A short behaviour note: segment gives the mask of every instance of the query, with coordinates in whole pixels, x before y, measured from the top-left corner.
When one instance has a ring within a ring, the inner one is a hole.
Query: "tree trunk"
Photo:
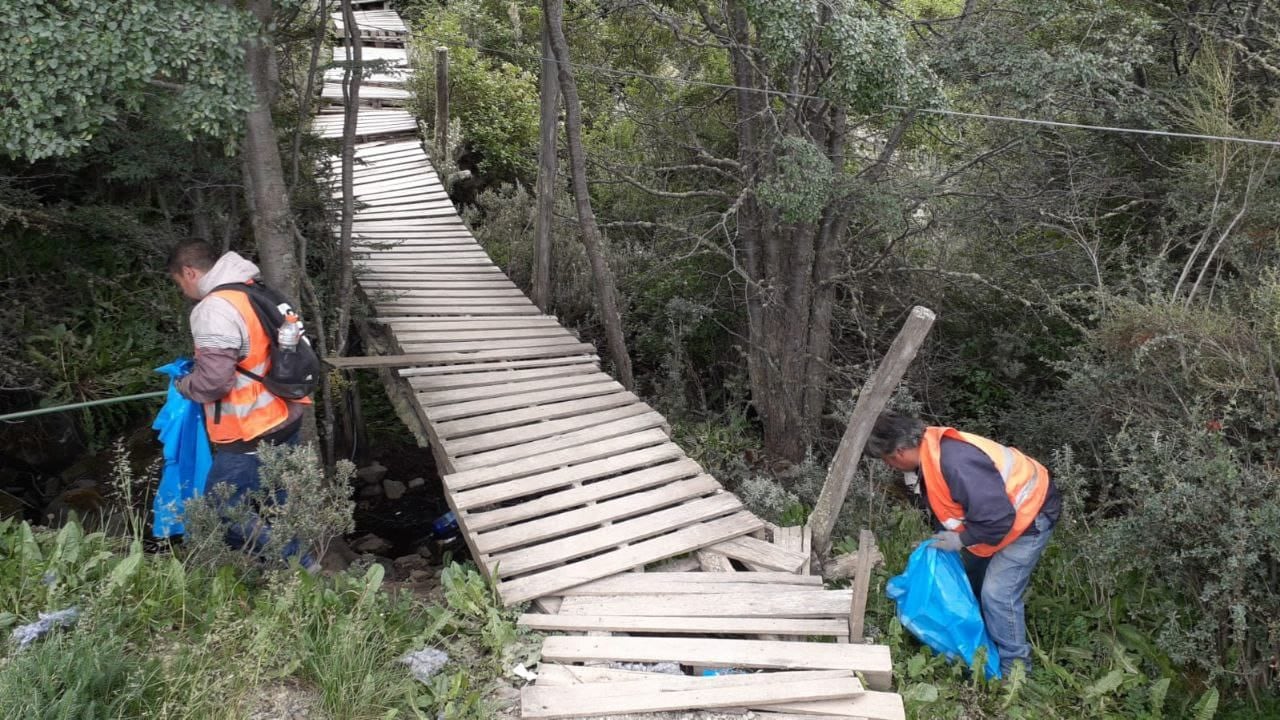
[[[250,39],[246,44],[246,68],[254,89],[255,101],[246,118],[246,133],[242,148],[246,183],[252,190],[253,225],[262,271],[267,283],[295,301],[298,296],[298,272],[293,241],[291,211],[271,109],[275,93],[273,46],[268,33],[273,14],[272,0],[249,0],[248,8],[261,24],[262,35]]]
[[[341,357],[346,350],[351,320],[351,306],[354,292],[353,267],[351,255],[352,231],[355,211],[353,182],[354,164],[354,152],[359,110],[359,94],[363,71],[361,37],[352,9],[351,0],[341,0],[347,57],[343,80],[344,124],[341,154],[341,188],[343,205],[338,253],[339,275],[337,285],[337,316],[333,354]],[[333,449],[337,406],[334,397],[327,397],[325,422],[326,442],[329,448]]]
[[[777,157],[775,143],[779,132],[803,137],[820,147],[834,168],[844,168],[847,119],[842,108],[823,101],[803,101],[772,109],[767,97],[769,63],[753,49],[758,47],[742,0],[724,0],[728,25],[723,29],[736,87],[737,153],[745,187],[737,212],[737,250],[743,262],[748,333],[747,365],[753,404],[761,420],[765,450],[772,456],[801,463],[813,441],[826,399],[841,242],[847,231],[849,211],[845,200],[835,199],[813,223],[787,223],[778,211],[758,203],[752,189],[786,159]],[[791,78],[791,87],[800,87],[804,68],[774,68],[772,72]]]
[[[557,67],[552,55],[549,36],[549,28],[545,13],[542,28],[542,52],[540,86],[540,139],[538,160],[539,166],[536,187],[537,211],[534,245],[534,259],[532,275],[532,300],[544,313],[549,311],[551,293],[550,282],[550,270],[552,250],[552,229],[556,190],[559,89]]]
[[[300,172],[301,141],[304,130],[309,124],[314,96],[315,82],[319,66],[320,51],[324,46],[324,41],[328,24],[328,10],[329,0],[321,0],[317,5],[316,18],[316,33],[312,40],[305,89],[298,101],[298,118],[292,140],[290,188],[296,188]]]
[[[605,254],[604,244],[597,225],[590,200],[586,176],[586,166],[581,134],[581,108],[562,25],[563,0],[546,0],[544,4],[549,30],[549,39],[558,68],[558,77],[566,115],[566,132],[575,205],[580,224],[580,235],[589,260],[596,292],[599,311],[605,330],[609,352],[618,381],[629,390],[634,386],[631,362],[626,348],[615,282]]]

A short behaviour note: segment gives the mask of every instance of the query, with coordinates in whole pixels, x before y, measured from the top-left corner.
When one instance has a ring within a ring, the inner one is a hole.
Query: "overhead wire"
[[[1207,134],[1131,127],[1097,125],[1063,121],[921,107],[914,108],[898,105],[885,105],[883,109],[890,110],[966,118],[994,122],[1003,122],[1050,127],[1206,141],[1239,143],[1275,147],[1280,147],[1280,140]],[[614,68],[575,61],[563,61],[536,53],[487,47],[468,43],[467,47],[482,51],[553,63],[600,73],[723,90],[742,91],[792,99],[835,102],[825,96],[767,88],[758,88]],[[437,45],[447,45],[451,43],[432,41]]]

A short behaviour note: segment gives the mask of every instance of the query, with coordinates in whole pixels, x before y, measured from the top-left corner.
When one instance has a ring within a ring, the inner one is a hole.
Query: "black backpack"
[[[286,313],[292,312],[302,318],[282,294],[256,280],[252,284],[242,283],[231,283],[218,286],[213,291],[230,290],[245,292],[271,344],[269,370],[262,377],[238,365],[237,371],[261,383],[274,395],[286,400],[297,400],[307,397],[315,390],[322,372],[321,362],[305,334],[301,336],[295,352],[285,352],[277,345],[278,329],[284,322]]]

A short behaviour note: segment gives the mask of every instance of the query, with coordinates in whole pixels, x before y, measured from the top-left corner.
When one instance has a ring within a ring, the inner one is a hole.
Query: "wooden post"
[[[877,417],[884,408],[936,319],[935,313],[926,308],[918,306],[912,308],[909,317],[880,364],[862,389],[809,522],[813,529],[813,549],[821,556],[828,555],[831,545],[831,534],[856,470],[858,462]]]
[[[853,571],[851,611],[849,617],[850,643],[864,643],[865,612],[871,572],[874,565],[882,561],[882,556],[878,550],[874,535],[871,531],[864,529],[860,532],[859,546]]]
[[[551,50],[548,28],[544,14],[542,26],[542,53],[540,83],[540,122],[539,167],[536,185],[537,212],[534,243],[534,263],[532,275],[531,299],[544,313],[548,312],[551,292],[550,283],[551,245],[557,163],[557,135],[559,112],[559,93],[558,72]]]
[[[435,135],[434,139],[438,154],[438,161],[443,162],[448,152],[449,100],[448,55],[448,47],[435,47],[436,86]]]

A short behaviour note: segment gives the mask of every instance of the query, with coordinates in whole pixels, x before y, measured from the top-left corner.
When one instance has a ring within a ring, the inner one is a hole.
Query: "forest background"
[[[857,392],[913,304],[934,308],[940,321],[894,400],[896,407],[1014,444],[1047,462],[1068,500],[1064,524],[1035,578],[1028,613],[1039,669],[1027,682],[993,691],[913,649],[894,652],[915,715],[953,718],[962,706],[1000,716],[1209,717],[1220,704],[1245,717],[1280,714],[1280,374],[1280,191],[1274,145],[1100,131],[939,114],[948,111],[1269,140],[1280,137],[1280,7],[1268,0],[1179,3],[1166,0],[718,0],[595,1],[565,7],[563,25],[582,111],[583,162],[613,276],[636,389],[670,418],[680,443],[767,519],[793,525],[807,517]],[[323,323],[329,347],[343,346],[338,248],[327,229],[337,210],[313,169],[335,147],[307,133],[319,26],[313,2],[68,2],[34,25],[30,9],[0,9],[0,37],[15,51],[0,63],[0,143],[0,412],[155,389],[154,368],[184,350],[184,306],[161,269],[166,246],[191,235],[259,257],[289,285],[299,265],[313,285],[292,288]],[[449,47],[454,143],[436,159],[443,172],[472,171],[451,190],[493,258],[523,287],[531,283],[543,6],[525,1],[393,2],[413,26],[416,48]],[[550,311],[603,349],[606,335],[563,160],[553,254]],[[70,448],[98,448],[139,422],[138,408],[118,407],[0,430],[4,467],[18,473]],[[893,491],[897,480],[868,467],[841,517],[840,532],[875,529],[895,570],[926,527]],[[434,116],[433,57],[421,54],[413,108],[427,124]],[[881,601],[873,624],[899,649],[907,643]],[[272,117],[253,117],[253,93],[268,93]]]

